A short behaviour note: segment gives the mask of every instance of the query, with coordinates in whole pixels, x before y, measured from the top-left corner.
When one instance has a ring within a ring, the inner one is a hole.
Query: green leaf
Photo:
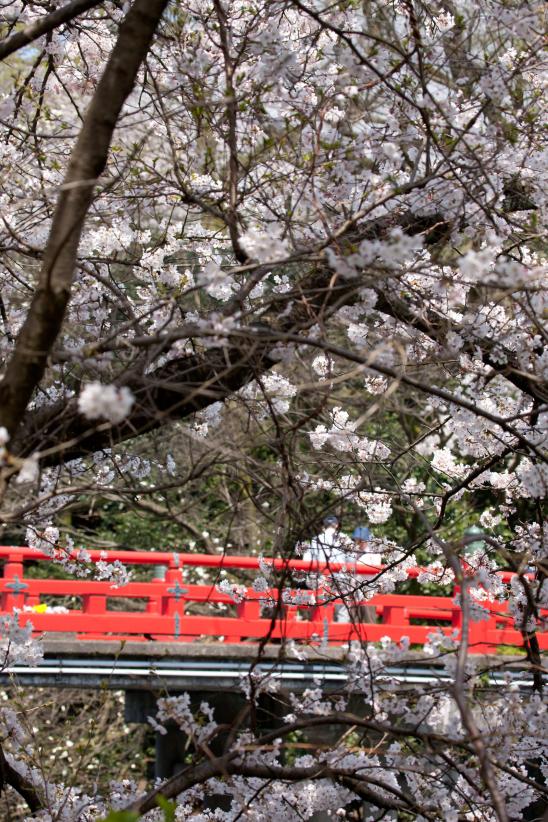
[[[157,802],[159,806],[164,812],[164,822],[175,822],[175,816],[176,804],[173,802],[171,802],[161,795],[157,795]]]
[[[107,817],[99,822],[138,822],[141,815],[134,811],[122,810],[117,811],[111,811]]]

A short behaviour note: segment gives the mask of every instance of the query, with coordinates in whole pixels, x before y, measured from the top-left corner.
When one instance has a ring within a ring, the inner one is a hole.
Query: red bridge
[[[333,596],[318,598],[317,592],[308,591],[315,604],[301,604],[308,592],[291,590],[291,575],[300,572],[302,579],[311,569],[311,562],[299,560],[261,560],[257,557],[132,551],[88,551],[89,561],[81,564],[83,571],[95,571],[94,564],[103,563],[107,566],[116,561],[140,569],[137,575],[146,578],[114,588],[112,582],[80,579],[38,578],[25,574],[25,564],[51,562],[51,557],[26,547],[0,547],[0,560],[4,561],[3,576],[0,580],[0,617],[10,615],[17,609],[21,626],[30,620],[36,635],[70,635],[83,640],[135,640],[191,642],[255,643],[268,636],[271,641],[291,639],[315,645],[340,645],[350,640],[377,641],[386,636],[398,642],[405,635],[414,644],[423,644],[430,632],[439,627],[447,634],[462,627],[462,613],[452,597],[401,594],[377,595],[366,604],[376,609],[377,623],[335,622],[335,605],[342,600]],[[469,635],[470,652],[491,653],[500,645],[522,645],[522,636],[515,628],[505,604],[483,602],[489,610],[489,619],[471,623]],[[244,585],[235,585],[235,596],[218,588],[219,581],[226,578],[225,572],[242,574],[264,570],[265,561],[277,579],[270,590],[260,592]],[[358,576],[374,576],[382,569],[373,567],[357,568]],[[548,650],[548,632],[538,636],[541,649]],[[509,582],[512,574],[501,571],[503,582]],[[331,564],[329,572],[344,570],[340,565]],[[315,571],[326,573],[326,565],[315,565]],[[409,570],[410,577],[418,576],[420,568]],[[287,588],[284,595],[280,591],[280,584]],[[199,583],[194,580],[198,572],[201,576]],[[271,602],[270,608],[265,606],[265,598]],[[79,562],[75,553],[70,559]]]

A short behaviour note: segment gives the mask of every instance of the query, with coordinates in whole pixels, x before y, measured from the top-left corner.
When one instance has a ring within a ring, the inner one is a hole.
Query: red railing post
[[[323,621],[327,618],[329,622],[333,622],[335,613],[335,604],[332,602],[321,602],[315,605],[310,606],[311,620],[313,622]]]
[[[91,615],[105,614],[107,611],[107,597],[103,594],[85,594],[82,596],[83,604],[83,613]]]
[[[257,631],[250,628],[246,629],[246,622],[259,620],[261,615],[261,604],[259,600],[253,599],[247,599],[242,602],[237,604],[236,609],[239,633],[238,641],[256,637]]]
[[[9,581],[4,583],[4,589],[1,600],[1,610],[11,613],[15,607],[22,610],[26,602],[26,591],[29,585],[24,582],[24,569],[23,554],[16,552],[9,554],[6,562],[4,566],[4,579]]]
[[[316,604],[311,606],[309,610],[310,616],[310,621],[314,622],[315,621],[319,621],[322,619],[322,615],[324,611],[324,606],[320,604]]]
[[[471,622],[469,644],[471,653],[478,653],[488,654],[493,652],[497,644],[492,635],[497,629],[497,617],[495,613],[491,612],[489,618],[476,622]]]
[[[409,620],[408,609],[402,606],[386,605],[382,608],[381,617],[382,625],[404,627],[409,627]]]
[[[173,554],[166,572],[164,594],[162,600],[162,613],[166,615],[173,615],[177,612],[181,617],[184,612],[184,595],[188,593],[188,589],[183,586],[183,565],[178,554]]]
[[[165,577],[165,592],[162,598],[162,615],[173,616],[173,636],[177,641],[184,632],[182,629],[182,625],[184,618],[185,602],[184,597],[189,591],[183,584],[183,563],[179,554],[173,553],[171,557]]]
[[[298,618],[299,608],[297,605],[284,605],[282,610],[282,614],[281,618],[285,623],[290,624],[296,622]]]
[[[162,595],[160,589],[157,596],[150,596],[147,601],[145,609],[146,613],[155,614],[162,614]],[[166,565],[154,566],[154,574],[152,583],[156,585],[163,585],[166,579],[167,569]]]
[[[239,620],[246,621],[256,620],[260,618],[260,614],[261,604],[259,600],[253,599],[247,599],[242,602],[237,604],[237,617]]]

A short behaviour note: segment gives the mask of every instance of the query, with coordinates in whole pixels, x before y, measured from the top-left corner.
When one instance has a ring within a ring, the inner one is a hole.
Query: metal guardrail
[[[242,681],[249,673],[252,659],[170,659],[114,658],[92,659],[83,656],[71,658],[51,656],[35,667],[16,665],[0,675],[0,682],[4,687],[15,684],[26,687],[49,687],[127,690],[208,691],[237,691],[241,689]],[[348,673],[341,662],[329,661],[290,661],[266,660],[253,665],[254,675],[260,677],[273,676],[282,690],[301,691],[319,682],[326,691],[342,690],[348,681]],[[396,682],[401,685],[450,683],[451,678],[439,664],[424,662],[419,664],[415,661],[408,664],[390,666],[378,679],[378,688],[384,682]],[[483,681],[484,687],[496,687],[508,684],[508,677],[514,685],[524,689],[532,688],[532,674],[526,666],[496,670],[499,658],[494,657],[492,670],[487,669]],[[548,672],[542,677],[548,686]]]

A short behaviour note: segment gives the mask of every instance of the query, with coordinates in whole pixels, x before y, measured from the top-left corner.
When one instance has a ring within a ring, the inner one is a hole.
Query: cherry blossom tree
[[[0,435],[2,522],[74,570],[88,573],[84,551],[74,561],[73,540],[61,517],[77,500],[101,497],[176,523],[185,539],[200,537],[204,525],[189,513],[206,477],[223,506],[210,550],[241,537],[233,512],[256,523],[254,536],[284,558],[313,535],[320,514],[332,509],[368,520],[387,568],[374,579],[339,592],[363,600],[406,583],[408,568],[425,563],[421,584],[458,582],[464,625],[459,640],[433,635],[424,652],[446,660],[448,684],[404,693],[383,685],[387,665],[408,652],[405,642],[350,650],[347,688],[335,699],[314,690],[297,699],[281,732],[234,729],[231,746],[216,757],[207,755],[219,729],[207,705],[197,719],[184,696],[161,702],[156,723],[174,719],[193,741],[195,759],[183,773],[144,796],[127,784],[100,798],[50,783],[25,761],[26,744],[13,715],[4,711],[2,737],[12,748],[0,757],[1,776],[27,800],[34,819],[94,820],[125,806],[155,820],[157,794],[177,800],[176,819],[210,819],[201,802],[207,792],[229,792],[232,805],[215,819],[308,819],[321,809],[344,816],[349,801],[363,800],[365,818],[510,820],[547,797],[542,665],[537,636],[548,601],[546,534],[541,503],[546,493],[547,355],[545,317],[544,183],[542,17],[540,4],[518,0],[344,0],[135,0],[127,2],[13,0],[1,3],[1,159]],[[509,602],[535,682],[527,700],[512,687],[483,694],[478,670],[468,655],[469,622],[484,618],[484,602]],[[341,742],[330,750],[286,762],[283,745],[288,733],[329,723],[341,728]],[[7,648],[33,646],[15,619],[2,628]],[[359,687],[370,710],[366,718],[349,710],[348,696]],[[250,674],[250,704],[271,682],[257,683]],[[510,590],[498,581],[501,567],[516,572]],[[345,743],[347,728],[354,728],[360,742],[352,748]],[[371,735],[386,741],[376,753],[365,742]],[[463,534],[470,522],[481,528],[481,539]],[[115,581],[124,582],[124,568],[111,568]]]

